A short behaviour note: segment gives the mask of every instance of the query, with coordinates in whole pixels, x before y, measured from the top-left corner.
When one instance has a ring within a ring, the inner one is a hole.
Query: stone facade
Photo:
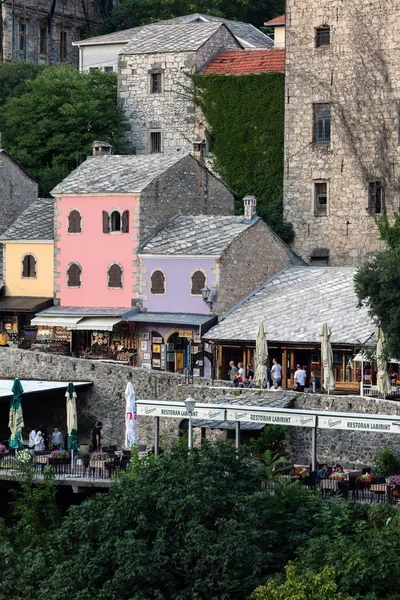
[[[222,26],[213,34],[199,50],[190,52],[174,52],[147,54],[128,54],[124,50],[120,57],[118,68],[119,75],[118,92],[118,99],[123,106],[128,125],[126,135],[128,143],[141,155],[151,152],[151,132],[161,132],[161,152],[172,153],[179,151],[192,151],[194,139],[198,136],[205,138],[205,121],[200,111],[192,100],[193,86],[188,75],[201,70],[224,50],[240,48],[239,44],[226,27]],[[162,93],[150,94],[150,75],[156,72],[162,74]]]
[[[396,0],[376,0],[372,3],[359,0],[350,3],[327,0],[287,0],[286,19],[286,80],[284,217],[293,224],[295,232],[294,250],[307,261],[311,255],[318,259],[322,248],[330,249],[329,264],[333,266],[358,265],[382,248],[374,218],[386,209],[389,215],[399,212],[399,128],[398,113],[399,91],[397,83],[400,73],[400,3]],[[319,104],[331,105],[331,134],[315,114]],[[316,206],[316,197],[321,190],[319,183],[325,184],[327,200],[322,199],[322,206]],[[329,138],[330,142],[321,142],[321,130]],[[384,190],[384,197],[376,186],[378,181]],[[320,43],[320,33],[329,35]]]
[[[85,3],[85,7],[79,0],[69,0],[65,2],[53,3],[49,0],[45,3],[34,0],[16,1],[6,0],[1,3],[0,18],[0,61],[16,60],[46,64],[56,64],[60,62],[67,62],[78,65],[78,49],[72,47],[72,42],[78,40],[86,30],[101,23],[100,4],[93,1]]]
[[[0,234],[4,233],[20,214],[33,202],[38,198],[38,183],[15,161],[12,158],[9,154],[0,149],[0,189],[1,209]],[[0,243],[0,280],[2,275],[3,261],[2,257],[3,253],[3,247]]]

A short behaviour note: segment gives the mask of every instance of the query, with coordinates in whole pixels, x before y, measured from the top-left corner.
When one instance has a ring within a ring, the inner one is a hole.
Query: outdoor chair
[[[378,477],[371,485],[371,504],[376,497],[378,503],[382,502],[382,503],[386,501],[386,496],[388,496],[388,486],[386,482],[386,477]],[[379,486],[378,490],[376,486]]]

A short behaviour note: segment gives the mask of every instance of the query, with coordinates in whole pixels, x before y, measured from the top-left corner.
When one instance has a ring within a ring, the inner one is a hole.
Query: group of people
[[[294,376],[294,385],[293,390],[301,392],[306,390],[313,393],[321,393],[321,382],[315,371],[312,370],[309,376],[307,367],[298,364]],[[247,364],[247,371],[246,373],[242,362],[238,362],[237,368],[235,363],[232,359],[229,364],[230,368],[229,373],[229,379],[235,387],[246,387],[250,388],[254,387],[254,371],[251,364]],[[282,367],[275,357],[272,362],[273,363],[271,369],[266,367],[263,387],[273,390],[282,390]]]
[[[46,434],[37,428],[33,428],[29,435],[29,440],[28,445],[30,449],[37,452],[47,450],[49,442]],[[51,435],[51,442],[53,450],[60,450],[62,447],[62,434],[58,427],[59,426],[54,426],[53,431]]]
[[[324,463],[320,465],[316,475],[316,483],[318,483],[323,479],[327,478],[333,473],[344,473],[344,471],[343,467],[339,464],[333,467],[329,467],[326,463]]]

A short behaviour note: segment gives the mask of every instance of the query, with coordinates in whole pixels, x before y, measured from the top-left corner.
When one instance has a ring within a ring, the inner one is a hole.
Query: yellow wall
[[[276,26],[274,32],[274,47],[277,48],[285,48],[285,26]]]
[[[53,297],[54,263],[54,244],[52,243],[4,243],[4,256],[6,296]],[[31,254],[35,256],[36,260],[36,278],[22,278],[22,261],[25,254]]]

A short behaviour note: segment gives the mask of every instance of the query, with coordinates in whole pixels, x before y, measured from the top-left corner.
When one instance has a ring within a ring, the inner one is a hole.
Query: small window
[[[150,132],[150,153],[161,153],[161,132]]]
[[[374,181],[369,183],[369,187],[368,208],[371,213],[377,214],[381,214],[385,209],[385,190],[382,181]]]
[[[150,76],[150,93],[153,94],[161,94],[162,92],[162,74],[160,73],[151,73]]]
[[[46,55],[47,53],[47,29],[46,27],[42,27],[40,28],[39,37],[39,50],[41,55]]]
[[[61,61],[66,59],[67,55],[67,31],[61,29],[60,34],[60,59]]]
[[[32,278],[36,277],[36,260],[34,256],[30,254],[24,256],[22,263],[22,277],[27,278]]]
[[[114,68],[113,70],[113,66],[105,66],[104,68],[104,72],[113,72]]]
[[[81,287],[81,268],[78,264],[74,263],[69,266],[67,273],[67,283],[68,287]]]
[[[109,268],[108,273],[108,287],[111,288],[122,288],[122,269],[119,265],[115,264]]]
[[[81,233],[81,216],[78,210],[73,210],[69,213],[68,218],[68,232],[71,233]]]
[[[163,272],[159,270],[155,270],[157,271],[154,271],[151,277],[151,293],[154,295],[160,295],[165,294],[165,277]]]
[[[26,53],[26,47],[27,27],[27,23],[19,23],[19,51]]]
[[[314,182],[314,214],[317,216],[327,216],[327,202],[328,198],[327,193],[327,182]]]
[[[315,29],[315,43],[316,47],[330,45],[330,27],[328,26],[323,26]]]
[[[313,105],[314,110],[313,139],[314,143],[329,143],[331,140],[331,103],[319,103]]]
[[[121,231],[121,216],[119,212],[114,210],[111,214],[111,231]]]
[[[202,294],[202,290],[205,286],[206,282],[206,278],[203,272],[199,270],[194,273],[191,278],[191,294],[194,295],[200,295]]]

